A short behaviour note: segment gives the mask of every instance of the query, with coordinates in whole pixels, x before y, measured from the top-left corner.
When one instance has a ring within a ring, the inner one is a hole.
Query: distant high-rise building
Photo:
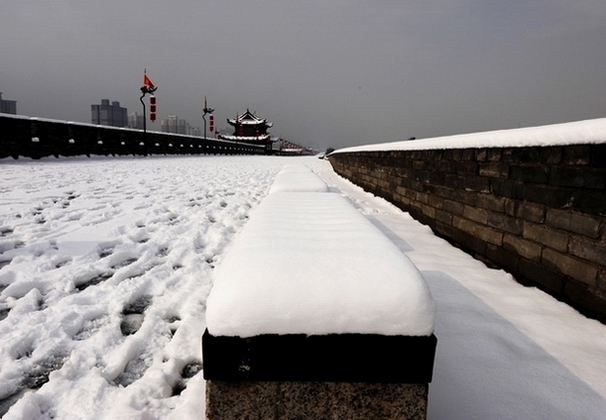
[[[178,128],[179,118],[175,115],[168,115],[167,119],[166,120],[162,120],[161,125],[161,130],[162,132],[171,133],[178,133]]]
[[[167,133],[181,134],[188,135],[199,136],[201,135],[201,131],[199,127],[192,127],[187,121],[183,119],[179,119],[178,116],[170,114],[166,120],[161,120],[161,131]]]
[[[102,99],[100,105],[91,105],[92,119],[93,124],[110,126],[121,127],[126,127],[128,124],[127,109],[120,106],[119,101],[114,101],[110,104],[109,99]]]
[[[13,114],[17,114],[16,105],[17,101],[11,100],[6,100],[2,99],[2,92],[0,92],[0,113]]]
[[[193,136],[201,137],[202,135],[202,131],[200,127],[190,127],[190,132],[189,134]]]
[[[140,115],[136,112],[134,112],[129,114],[128,119],[128,127],[134,129],[143,129],[144,127],[144,115]]]

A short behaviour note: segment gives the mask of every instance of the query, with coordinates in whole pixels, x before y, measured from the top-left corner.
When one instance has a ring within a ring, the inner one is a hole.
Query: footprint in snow
[[[181,377],[173,387],[172,396],[180,395],[187,386],[187,381],[203,370],[203,364],[199,361],[195,360],[188,363],[183,369],[181,373]]]
[[[110,256],[113,252],[114,248],[110,247],[106,248],[104,248],[100,250],[99,251],[99,256],[101,259]]]
[[[70,263],[71,263],[72,259],[71,258],[68,258],[60,260],[59,261],[55,263],[55,269],[58,269]]]
[[[131,335],[137,332],[142,326],[144,319],[144,313],[151,303],[153,299],[153,297],[149,295],[143,295],[138,297],[135,301],[126,305],[123,310],[123,320],[120,327],[123,335]]]
[[[0,321],[1,321],[8,317],[9,314],[11,309],[9,308],[3,308],[5,309],[0,309]],[[1,288],[0,291],[1,293]]]
[[[76,284],[75,287],[80,291],[82,291],[91,286],[93,286],[101,283],[109,279],[113,276],[113,273],[103,273],[96,276],[79,284]]]
[[[137,258],[129,258],[122,261],[118,262],[111,266],[111,267],[113,270],[117,270],[121,268],[123,268],[132,264],[137,261]]]
[[[169,252],[169,248],[167,247],[163,247],[159,249],[158,250],[156,256],[162,258],[167,256]]]
[[[7,227],[4,227],[0,228],[0,237],[6,237],[12,234],[13,233],[13,229]]]
[[[150,361],[146,359],[142,354],[130,360],[128,363],[127,363],[123,372],[114,379],[114,383],[119,386],[127,387],[138,380],[143,376],[150,365]]]
[[[82,341],[88,339],[101,329],[101,328],[109,323],[109,319],[107,315],[105,315],[100,317],[89,320],[85,322],[81,330],[72,337],[76,341]]]
[[[25,374],[20,385],[16,391],[0,400],[0,417],[7,413],[12,406],[28,391],[32,390],[36,390],[40,388],[49,381],[49,376],[52,372],[61,368],[66,360],[68,356],[58,354],[60,355],[52,355],[34,364],[33,368],[25,373]]]
[[[169,318],[164,320],[169,324],[169,330],[171,338],[172,339],[176,333],[178,329],[179,325],[179,321],[181,321],[181,318],[177,316],[173,316]]]

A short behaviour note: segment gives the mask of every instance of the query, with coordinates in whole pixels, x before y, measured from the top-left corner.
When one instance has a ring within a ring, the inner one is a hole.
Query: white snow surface
[[[269,193],[282,192],[288,191],[293,192],[327,192],[328,188],[325,182],[308,168],[306,165],[300,164],[287,164],[278,174],[270,189]]]
[[[254,211],[250,219],[215,272],[215,282],[207,301],[207,326],[212,335],[248,337],[263,334],[296,334],[319,335],[349,333],[395,335],[431,335],[434,329],[435,307],[424,279],[411,261],[378,229],[356,210],[346,199],[335,193],[282,192],[269,195]]]
[[[361,190],[335,174],[326,161],[313,158],[233,157],[173,157],[16,160],[0,159],[0,418],[12,419],[203,419],[205,384],[202,375],[201,336],[206,326],[206,299],[214,278],[214,269],[246,223],[251,212],[266,195],[277,173],[288,163],[304,163],[386,235],[421,270],[437,306],[435,330],[438,342],[433,382],[429,386],[429,420],[486,419],[604,419],[606,403],[606,328],[535,288],[523,287],[504,271],[490,269],[432,234],[431,230],[387,202]]]
[[[444,149],[506,147],[559,146],[578,144],[591,144],[606,143],[606,118],[587,120],[574,122],[533,127],[464,134],[415,140],[398,141],[385,143],[378,143],[339,149],[332,153],[375,151],[421,150]]]

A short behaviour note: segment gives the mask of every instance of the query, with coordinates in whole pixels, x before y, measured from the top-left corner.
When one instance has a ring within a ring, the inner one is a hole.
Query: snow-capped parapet
[[[208,296],[206,315],[207,327],[202,340],[208,418],[220,420],[244,417],[263,418],[272,413],[291,418],[360,418],[379,407],[386,418],[426,418],[428,384],[432,379],[437,340],[434,334],[435,307],[427,285],[417,268],[385,235],[339,194],[327,192],[308,192],[305,188],[315,184],[315,174],[306,167],[285,167],[274,183],[275,188],[256,209],[215,272],[213,288]],[[333,389],[320,391],[324,397],[321,402],[312,397],[325,384],[335,384]],[[358,404],[350,404],[354,397]]]
[[[327,185],[321,178],[314,173],[304,164],[291,164],[285,166],[278,174],[268,193],[285,192],[328,192],[329,190]]]
[[[577,144],[595,144],[606,143],[606,118],[597,119],[551,125],[456,135],[408,141],[400,141],[343,148],[332,153],[416,150],[506,147],[557,146],[561,146]]]
[[[329,193],[298,193],[285,192],[267,196],[253,214],[216,271],[214,285],[207,302],[207,324],[209,333],[215,336],[250,337],[265,334],[295,334],[318,335],[351,333],[414,336],[430,336],[434,331],[435,308],[428,288],[421,274],[410,260],[381,232],[340,195]]]

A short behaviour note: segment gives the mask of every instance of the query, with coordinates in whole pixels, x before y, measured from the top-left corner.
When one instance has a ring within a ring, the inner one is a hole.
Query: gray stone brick
[[[537,183],[544,184],[548,182],[549,178],[549,174],[547,168],[535,165],[531,165],[527,166],[510,166],[510,178],[516,180],[527,182]]]
[[[571,237],[569,244],[569,252],[573,255],[583,259],[606,267],[606,245],[597,241],[593,241],[579,237]]]
[[[465,205],[459,202],[450,200],[444,200],[444,204],[443,206],[444,210],[445,210],[455,215],[462,215],[465,208]]]
[[[598,274],[598,288],[600,292],[606,296],[606,268],[601,268]]]
[[[505,234],[503,240],[503,247],[506,249],[517,253],[523,257],[529,260],[539,262],[541,261],[542,247],[541,245],[535,242],[523,239],[521,237],[509,234]]]
[[[496,264],[499,268],[503,268],[511,272],[517,272],[520,258],[519,254],[499,246],[488,244],[486,250],[486,256],[491,265],[495,265]]]
[[[468,161],[465,161],[457,163],[456,168],[456,173],[460,175],[467,176],[477,176],[479,171],[479,165],[475,162]]]
[[[431,194],[429,196],[429,200],[428,204],[437,209],[442,209],[443,207],[444,199],[441,197]]]
[[[423,214],[432,219],[435,219],[436,217],[436,210],[435,208],[425,204],[424,203],[421,207],[421,210]]]
[[[523,230],[523,221],[517,218],[511,217],[501,213],[490,212],[489,215],[487,224],[492,227],[501,230],[518,235],[521,235]]]
[[[502,160],[502,149],[498,148],[492,148],[487,150],[487,160],[491,162],[498,162]]]
[[[515,216],[522,219],[537,223],[541,223],[544,222],[545,218],[546,209],[544,205],[534,203],[524,202],[518,202],[516,206],[515,212]]]
[[[524,238],[538,243],[559,251],[564,252],[568,251],[568,242],[569,238],[567,234],[543,225],[539,225],[528,222],[524,222],[523,227],[523,236]]]
[[[564,147],[563,162],[568,165],[588,165],[591,161],[591,150],[590,146],[586,145],[575,145],[571,146]]]
[[[556,165],[560,164],[562,160],[563,150],[562,146],[554,146],[550,147],[545,147],[541,149],[541,161],[549,165]]]
[[[526,183],[516,183],[514,189],[514,198],[531,202],[542,204],[554,208],[563,208],[571,205],[571,191],[558,187],[540,184]]]
[[[549,268],[559,271],[568,276],[584,283],[590,286],[596,286],[598,269],[597,265],[588,263],[583,260],[558,252],[549,248],[544,248],[542,255],[542,263]]]
[[[546,225],[557,228],[562,230],[569,231],[572,212],[567,210],[547,209],[545,223]]]
[[[479,207],[493,211],[504,213],[505,211],[505,206],[506,198],[500,197],[490,194],[482,193],[484,194],[478,194],[476,204]]]
[[[479,166],[479,175],[482,176],[494,178],[504,178],[504,179],[509,177],[509,166],[498,162],[490,162],[488,163],[481,163]]]
[[[476,222],[486,225],[488,221],[488,212],[484,209],[474,207],[470,206],[464,206],[463,216]]]
[[[483,193],[487,193],[491,192],[490,180],[486,178],[472,177],[464,178],[464,189],[467,191],[479,192]]]
[[[475,152],[475,160],[479,162],[483,162],[487,160],[487,149],[482,148],[480,149],[476,149]]]
[[[583,213],[594,214],[604,216],[606,213],[606,192],[603,190],[593,190],[583,189],[581,190],[576,190],[571,194],[570,201],[571,207],[576,210]]]
[[[540,285],[558,297],[563,291],[564,275],[548,268],[541,264],[527,259],[521,258],[519,261],[519,272],[527,279]]]
[[[464,231],[485,242],[500,246],[502,245],[503,233],[498,231],[461,217],[455,216],[453,219],[453,226]]]
[[[490,182],[489,190],[493,193],[498,196],[509,198],[515,198],[515,192],[516,184],[513,180],[497,179],[491,179]]]
[[[593,189],[604,189],[606,182],[606,168],[598,168],[576,167],[562,166],[560,167],[553,167],[550,172],[549,183],[553,185],[569,187],[583,187]]]
[[[594,317],[606,324],[606,296],[596,292],[595,288],[578,281],[570,280],[565,283],[564,290],[567,300],[575,306],[584,314],[591,317]]]
[[[577,233],[592,238],[599,238],[600,232],[600,225],[602,218],[578,213],[567,210],[547,209],[546,218],[546,225],[571,232]]]
[[[452,214],[443,210],[436,210],[436,220],[437,220],[448,225],[452,225]]]

